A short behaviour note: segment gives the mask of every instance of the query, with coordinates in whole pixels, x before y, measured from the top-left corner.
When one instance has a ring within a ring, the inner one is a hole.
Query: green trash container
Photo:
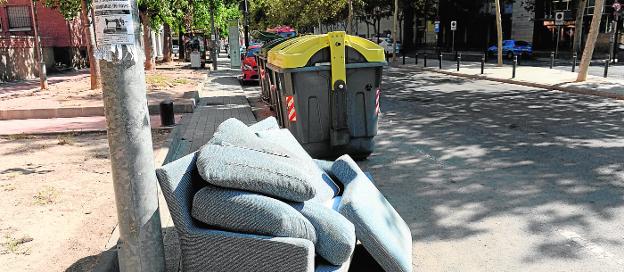
[[[276,46],[268,52],[268,61],[266,65],[273,72],[279,106],[277,110],[281,126],[288,128],[310,154],[315,158],[334,158],[347,153],[357,159],[364,159],[374,151],[374,138],[377,133],[382,72],[386,63],[383,48],[376,44],[363,38],[347,35],[341,31],[320,35],[310,35],[291,39]]]
[[[281,43],[289,39],[290,38],[279,38],[268,42],[263,45],[259,52],[256,53],[256,58],[259,70],[260,80],[261,94],[263,99],[268,102],[273,110],[276,110],[278,103],[274,96],[271,92],[271,86],[275,85],[272,80],[272,71],[266,67],[267,61],[267,55],[270,50]]]
[[[285,41],[289,38],[277,38],[279,39],[272,40],[265,43],[256,54],[256,62],[258,65],[258,71],[260,75],[260,87],[262,91],[262,98],[266,101],[270,101],[270,88],[271,84],[269,80],[270,76],[270,72],[268,71],[266,66],[267,60],[267,54],[272,48]]]

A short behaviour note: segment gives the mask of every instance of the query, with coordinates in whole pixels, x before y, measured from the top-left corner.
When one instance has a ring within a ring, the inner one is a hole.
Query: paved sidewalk
[[[39,90],[38,80],[29,80],[13,82],[0,82],[0,120],[64,118],[77,117],[104,116],[102,89],[90,90],[89,70],[76,71],[52,75],[49,80],[49,90]],[[159,64],[154,71],[146,71],[146,86],[147,98],[151,114],[158,114],[158,104],[164,100],[173,100],[176,106],[175,111],[179,113],[191,112],[197,100],[197,93],[206,78],[205,70],[193,70],[178,61],[168,64]]]
[[[456,68],[456,62],[452,61],[442,61],[442,69],[438,68],[439,62],[436,60],[428,60],[428,68],[423,68],[422,62],[418,65],[411,64],[405,66],[429,71],[464,77],[489,80],[520,85],[574,93],[586,94],[619,99],[624,99],[624,80],[612,77],[608,78],[599,77],[589,75],[586,82],[576,82],[577,73],[540,67],[517,66],[516,77],[512,79],[512,66],[506,65],[502,67],[498,67],[494,64],[486,64],[484,74],[481,74],[480,63],[462,63],[459,73]]]
[[[57,118],[51,119],[39,119],[17,120],[4,120],[0,121],[0,126],[2,129],[0,132],[0,136],[5,135],[13,135],[26,134],[30,135],[35,134],[44,134],[67,133],[75,132],[79,133],[86,132],[106,132],[106,120],[104,116],[96,116],[94,117]],[[162,127],[159,116],[150,116],[150,122],[153,129],[162,128],[167,129],[166,127]],[[183,115],[176,115],[176,123],[180,121]]]

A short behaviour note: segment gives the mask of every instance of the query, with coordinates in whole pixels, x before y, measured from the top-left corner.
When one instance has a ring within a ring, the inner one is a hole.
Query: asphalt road
[[[409,224],[413,233],[414,271],[624,271],[624,128],[624,103],[610,99],[548,91],[486,81],[470,80],[433,73],[391,68],[385,72],[381,107],[382,113],[376,151],[362,166],[373,174],[381,190]]]

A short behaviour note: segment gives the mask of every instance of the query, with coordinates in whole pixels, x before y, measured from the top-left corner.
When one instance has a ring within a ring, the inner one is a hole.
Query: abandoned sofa
[[[334,162],[313,160],[289,132],[279,128],[274,118],[270,118],[249,127],[234,118],[221,124],[212,139],[198,151],[157,169],[157,176],[179,236],[183,271],[348,271],[357,238],[385,271],[412,271],[411,234],[406,224],[351,158],[345,155]]]

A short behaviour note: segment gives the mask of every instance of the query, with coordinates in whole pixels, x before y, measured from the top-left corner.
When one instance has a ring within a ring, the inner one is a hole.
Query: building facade
[[[7,4],[0,6],[0,81],[7,81],[34,78],[38,76],[38,66],[35,62],[35,40],[33,34],[34,19],[31,10],[32,0],[8,0]],[[57,69],[64,69],[70,67],[84,67],[88,65],[88,59],[86,51],[87,38],[82,31],[82,23],[78,15],[74,20],[65,20],[58,10],[45,7],[41,4],[41,1],[37,1],[37,11],[39,31],[44,58],[48,71],[53,71]]]

